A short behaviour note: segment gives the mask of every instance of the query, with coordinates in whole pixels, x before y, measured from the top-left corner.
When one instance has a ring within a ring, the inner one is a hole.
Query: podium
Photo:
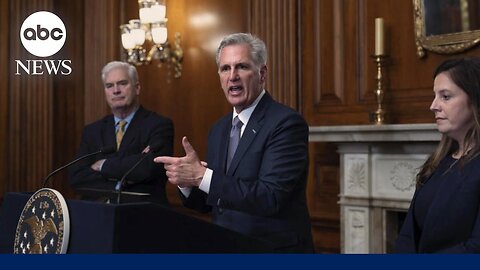
[[[148,203],[108,204],[89,201],[67,200],[70,219],[70,237],[67,253],[272,253],[273,249],[268,243],[189,216],[181,214],[171,209],[156,204]],[[13,253],[16,227],[24,206],[32,194],[23,193],[6,193],[4,200],[0,223],[0,253]]]

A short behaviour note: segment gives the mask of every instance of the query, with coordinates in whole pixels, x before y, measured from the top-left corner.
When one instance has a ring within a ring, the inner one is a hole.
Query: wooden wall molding
[[[267,63],[268,69],[266,88],[276,100],[297,110],[301,110],[300,103],[301,105],[300,84],[299,75],[300,71],[299,46],[299,41],[300,30],[298,22],[300,1],[296,0],[249,0],[249,21],[248,19],[249,32],[260,37],[265,41],[268,52],[268,59]]]
[[[314,1],[312,9],[313,14],[312,21],[304,22],[304,26],[311,29],[313,33],[313,51],[311,56],[304,55],[305,58],[312,58],[314,69],[309,71],[319,75],[313,75],[313,92],[314,97],[313,101],[315,107],[337,105],[344,102],[344,54],[342,49],[344,45],[343,42],[343,1]],[[322,74],[328,74],[330,69],[333,72],[332,76],[322,76]],[[304,35],[309,35],[312,33],[301,33]]]
[[[347,21],[355,19],[348,5],[343,0],[313,1],[302,1],[301,11],[302,15],[301,27],[302,31],[301,42],[302,60],[302,92],[305,97],[302,105],[306,116],[310,124],[314,124],[312,121],[313,116],[326,111],[336,113],[352,99],[351,94],[347,90],[352,81],[349,77],[352,70],[356,72],[357,65],[355,59],[350,58],[350,56],[347,45],[357,41],[349,37],[351,29],[345,29],[348,25]]]
[[[38,189],[41,185],[41,179],[46,175],[52,167],[53,127],[53,84],[52,77],[45,75],[36,76],[24,75],[15,75],[16,66],[14,60],[20,60],[24,62],[29,59],[37,59],[24,49],[18,36],[21,25],[27,16],[36,11],[53,9],[53,1],[49,0],[30,1],[26,0],[18,1],[10,1],[10,26],[11,32],[9,33],[10,51],[9,79],[10,83],[8,90],[9,99],[8,114],[8,143],[6,183],[7,190],[15,190],[32,191]]]
[[[9,83],[9,70],[11,66],[9,55],[10,42],[9,36],[10,30],[9,24],[10,16],[10,12],[4,12],[0,18],[0,156],[6,157],[8,154],[8,135],[6,131],[8,130],[8,113],[9,115],[8,106],[9,102],[8,101],[9,93],[8,89]],[[7,191],[8,166],[7,159],[0,159],[0,171],[5,172],[0,180],[0,195]],[[10,6],[9,1],[1,0],[0,3],[0,10],[9,10]]]
[[[84,60],[85,64],[84,69],[85,82],[84,109],[84,124],[90,123],[110,112],[110,109],[106,103],[100,75],[101,75],[101,70],[106,63],[113,60],[120,60],[120,37],[119,28],[120,24],[127,23],[120,20],[121,11],[120,6],[123,6],[125,1],[109,0],[104,0],[100,1],[94,0],[84,0],[84,7],[85,10],[84,19],[85,28],[84,37]]]

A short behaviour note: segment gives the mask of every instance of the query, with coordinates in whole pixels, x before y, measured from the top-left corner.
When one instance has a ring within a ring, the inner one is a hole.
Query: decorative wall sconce
[[[179,33],[175,33],[175,40],[173,45],[167,41],[167,24],[165,0],[138,0],[139,6],[139,19],[130,20],[128,24],[120,25],[122,46],[127,52],[127,62],[137,65],[143,65],[150,64],[153,60],[157,60],[161,63],[166,63],[169,67],[173,65],[174,71],[174,77],[177,78],[181,77],[182,71],[183,51],[181,47],[181,38]],[[151,46],[147,53],[147,46]]]

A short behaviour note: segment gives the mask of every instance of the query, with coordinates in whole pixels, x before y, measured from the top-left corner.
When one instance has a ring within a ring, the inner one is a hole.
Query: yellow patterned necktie
[[[117,149],[119,149],[121,142],[125,133],[125,127],[127,123],[125,120],[120,120],[118,123],[118,128],[116,134]]]

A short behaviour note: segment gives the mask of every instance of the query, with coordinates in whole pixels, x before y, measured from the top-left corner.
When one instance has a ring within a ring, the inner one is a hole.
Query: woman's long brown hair
[[[440,64],[435,71],[433,76],[434,80],[441,72],[447,74],[452,81],[468,95],[469,99],[469,105],[473,112],[474,123],[471,128],[466,132],[462,149],[469,149],[460,159],[458,163],[462,166],[470,161],[480,153],[480,94],[480,58],[462,58],[460,59],[449,59]],[[457,142],[444,134],[439,144],[434,152],[423,165],[416,177],[416,181],[417,187],[426,182],[436,169],[442,159],[460,149]]]

